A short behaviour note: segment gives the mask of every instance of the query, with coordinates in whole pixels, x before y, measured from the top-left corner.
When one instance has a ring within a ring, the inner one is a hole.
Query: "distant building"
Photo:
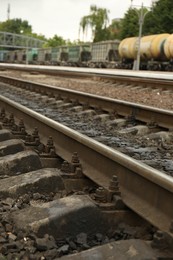
[[[119,22],[123,19],[121,18],[116,18],[112,19],[112,22]]]
[[[158,2],[158,0],[152,0],[152,5],[155,5],[156,2]]]

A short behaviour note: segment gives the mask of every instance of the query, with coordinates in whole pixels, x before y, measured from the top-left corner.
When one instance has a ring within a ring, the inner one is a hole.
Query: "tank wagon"
[[[172,63],[173,54],[173,50],[171,42],[173,43],[173,35],[172,35],[166,33],[162,34],[161,34],[145,36],[141,38],[140,47],[140,69],[145,70],[170,70],[173,68]],[[138,37],[130,37],[132,38],[127,38],[122,41],[121,42],[119,46],[119,53],[121,61],[120,63],[120,67],[128,69],[132,69],[135,64],[136,59],[137,55],[139,40],[138,42]]]
[[[124,68],[125,69],[132,69],[133,63],[136,58],[137,54],[137,42],[138,38],[136,37],[129,37],[131,38],[126,38],[120,42],[118,49],[118,51],[120,59],[120,67]]]
[[[164,44],[164,53],[166,57],[169,62],[169,64],[168,62],[165,66],[165,70],[168,71],[173,71],[173,34],[172,34],[170,35],[169,35]]]
[[[58,65],[87,67],[108,68],[133,69],[135,65],[137,57],[138,47],[139,42],[138,37],[129,37],[131,38],[126,38],[121,41],[117,40],[106,41],[94,43],[90,43],[72,46],[61,46],[54,48],[28,49],[29,50],[7,51],[4,55],[0,56],[0,62],[15,63],[24,63],[46,65]],[[173,34],[164,33],[162,34],[143,36],[140,43],[140,69],[145,70],[152,70],[173,71]]]

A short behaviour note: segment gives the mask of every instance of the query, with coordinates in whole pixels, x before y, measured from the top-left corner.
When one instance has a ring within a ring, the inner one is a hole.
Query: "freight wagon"
[[[173,35],[171,35],[166,33],[162,34],[161,34],[145,36],[141,38],[140,47],[140,69],[145,70],[172,70],[173,68],[172,64],[173,65],[172,61],[173,57]],[[138,37],[131,37],[123,40],[121,42],[119,46],[119,52],[121,63],[120,62],[120,67],[127,69],[132,69],[135,65],[138,49],[139,40]]]
[[[5,62],[10,63],[19,63],[18,59],[17,58],[17,51],[13,51],[15,50],[11,51],[8,51],[6,54],[5,58],[6,58]]]
[[[51,49],[51,64],[54,65],[63,65],[63,64],[65,65],[67,63],[68,59],[68,47],[66,46],[62,46],[58,47],[55,47]]]
[[[89,44],[82,44],[84,45],[69,46],[68,49],[68,64],[71,66],[79,66],[77,67],[87,66],[88,62],[91,60],[91,45]]]
[[[5,62],[7,53],[9,52],[5,50],[0,50],[0,62]]]
[[[47,65],[51,64],[51,48],[40,48],[39,50],[38,48],[38,52],[37,63],[40,65]]]
[[[38,56],[38,49],[36,48],[32,48],[34,49],[30,49],[26,51],[26,57],[27,61],[26,62],[30,64],[37,64]]]
[[[156,70],[173,71],[173,34],[164,33],[162,34],[143,36],[140,43],[140,54],[138,50],[139,42],[139,37],[130,37],[123,40],[122,41],[116,40],[107,41],[95,43],[90,43],[78,45],[70,46],[62,46],[54,48],[48,48],[34,49],[14,51],[9,51],[4,55],[2,54],[0,62],[15,63],[24,63],[46,65],[57,65],[89,67],[116,68],[127,69],[131,69],[135,68],[138,53],[140,56],[140,69],[145,70]]]
[[[118,40],[113,40],[109,41],[106,41],[95,43],[92,44],[91,49],[91,59],[89,65],[91,67],[104,68],[109,67],[113,67],[113,68],[117,66],[117,63],[119,59],[118,48],[120,41]]]

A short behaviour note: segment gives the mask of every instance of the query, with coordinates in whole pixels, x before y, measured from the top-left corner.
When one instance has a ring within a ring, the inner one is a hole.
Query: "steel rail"
[[[82,68],[76,67],[60,66],[34,65],[18,64],[4,63],[0,63],[0,68],[4,69],[18,69],[32,71],[38,71],[42,72],[43,71],[56,72],[57,74],[61,73],[65,73],[78,74],[78,75],[83,74],[94,76],[98,75],[99,76],[122,77],[133,78],[148,79],[159,80],[163,82],[166,81],[172,82],[173,78],[173,76],[171,72],[166,72],[158,71],[160,72],[154,71],[135,71],[131,70],[113,69]]]
[[[83,169],[83,173],[99,185],[107,189],[108,189],[110,181],[115,174],[118,177],[122,199],[126,205],[136,212],[155,226],[173,237],[173,233],[171,233],[170,229],[173,218],[173,211],[172,207],[173,195],[173,178],[151,167],[137,161],[121,153],[75,131],[33,111],[6,98],[1,96],[0,99],[0,107],[5,109],[9,113],[13,113],[15,116],[15,121],[23,118],[26,129],[32,131],[36,126],[38,129],[40,138],[43,143],[46,143],[48,135],[52,136],[57,153],[61,157],[65,160],[70,161],[73,153],[78,152]]]
[[[80,104],[85,104],[90,107],[95,109],[99,109],[106,112],[125,117],[132,117],[136,120],[147,123],[155,123],[157,126],[169,129],[173,129],[173,112],[169,110],[163,110],[161,109],[125,101],[108,98],[95,95],[67,89],[33,82],[29,81],[20,80],[15,78],[10,77],[0,76],[0,81],[6,83],[14,85],[18,87],[26,89],[40,93],[44,93],[45,95],[57,97],[65,100],[71,102],[76,101]]]

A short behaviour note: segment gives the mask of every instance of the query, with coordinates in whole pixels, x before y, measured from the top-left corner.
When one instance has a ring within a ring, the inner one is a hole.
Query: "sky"
[[[79,39],[79,26],[81,18],[86,15],[89,15],[90,11],[90,6],[95,5],[98,7],[105,8],[109,11],[109,15],[110,21],[115,18],[122,18],[129,8],[131,4],[131,0],[0,0],[0,22],[7,20],[7,13],[8,3],[10,6],[10,19],[19,18],[23,20],[27,20],[32,27],[34,33],[45,35],[47,39],[48,38],[52,38],[55,34],[65,39],[65,40],[70,39],[71,41]],[[133,6],[139,7],[143,4],[145,6],[150,6],[152,1],[153,0],[133,0]],[[89,38],[84,40],[90,40]],[[90,35],[87,36],[90,38]],[[80,37],[82,37],[82,33]]]

